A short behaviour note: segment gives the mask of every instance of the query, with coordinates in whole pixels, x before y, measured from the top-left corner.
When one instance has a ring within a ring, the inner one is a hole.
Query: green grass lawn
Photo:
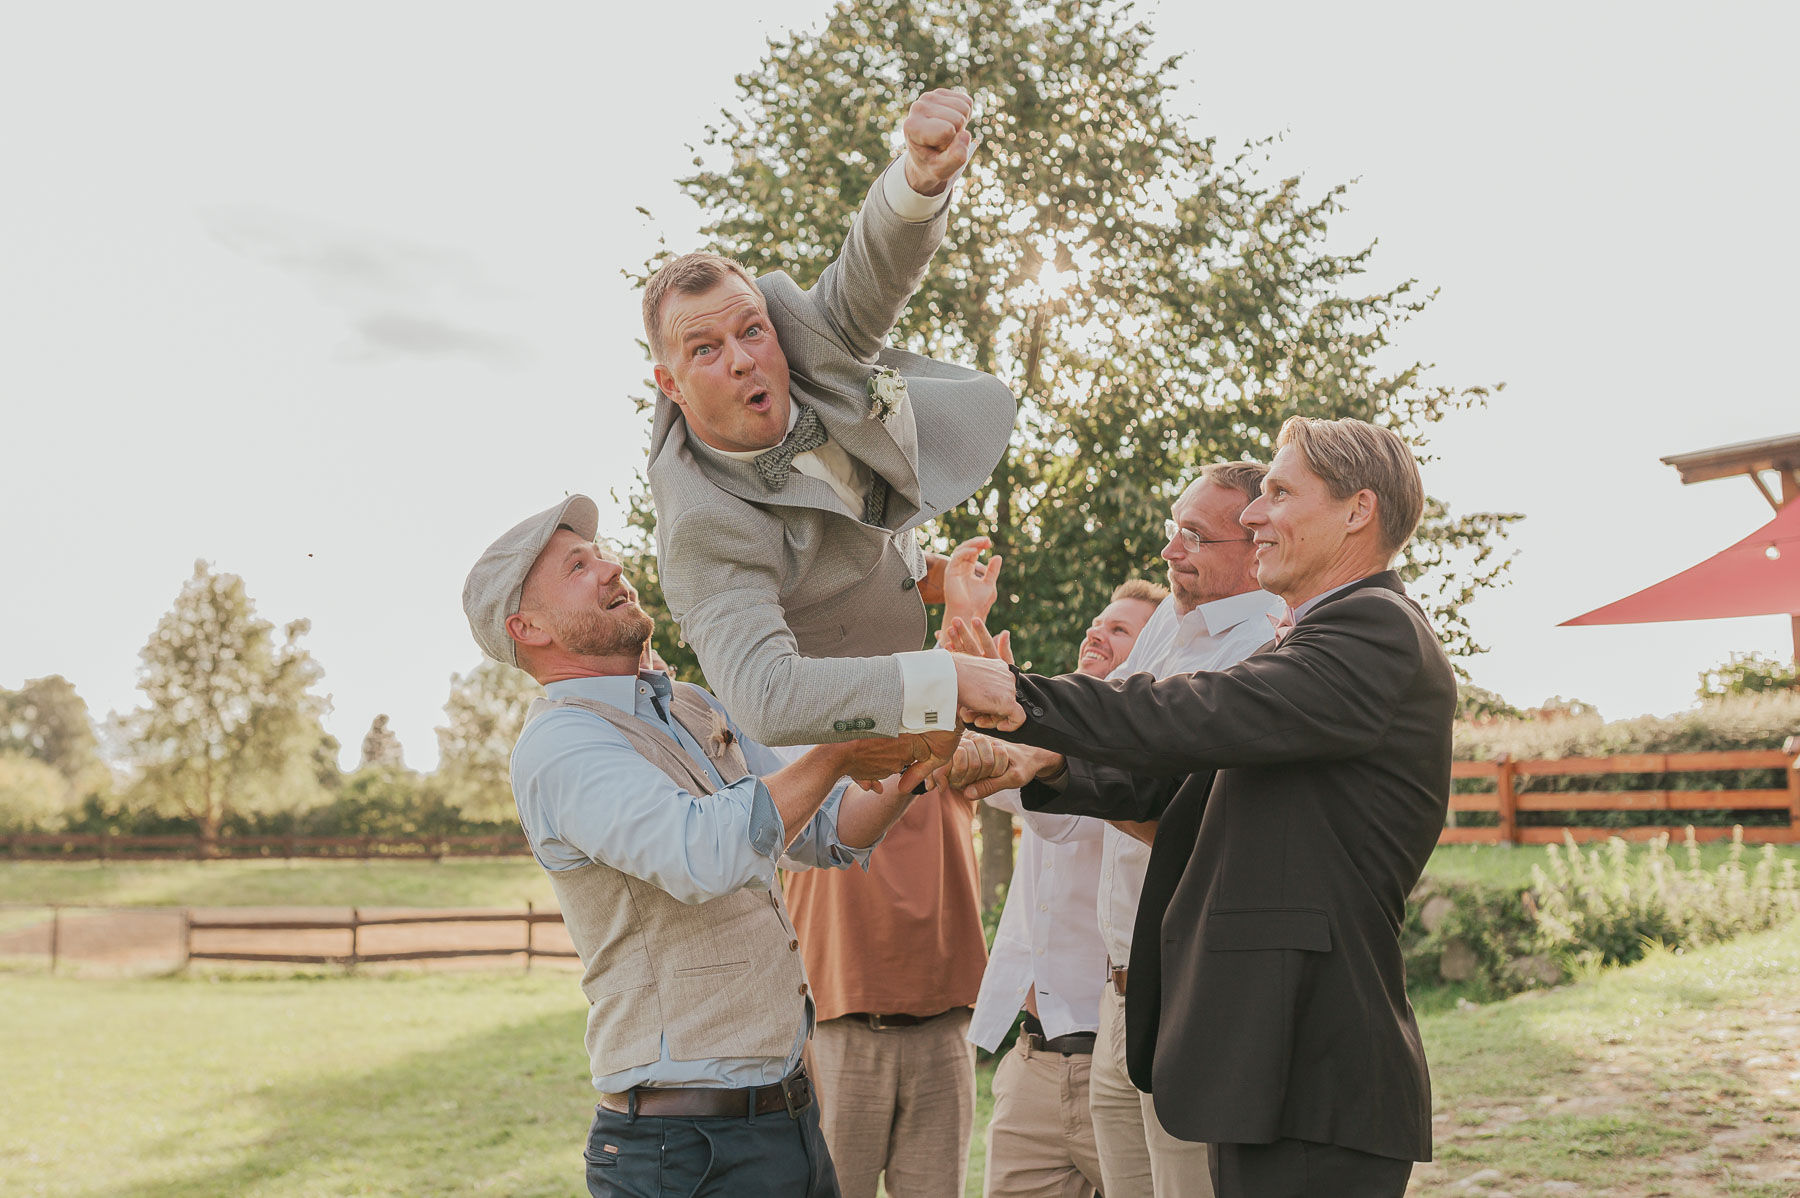
[[[431,1194],[566,1195],[581,1191],[581,1151],[594,1101],[581,1044],[586,1005],[572,975],[184,976],[128,981],[74,980],[0,972],[0,1003],[8,1012],[8,1034],[0,1051],[0,1191],[10,1194],[136,1198]],[[978,1125],[989,1119],[991,1064],[980,1069]],[[971,1195],[981,1193],[981,1143],[971,1147]]]
[[[1800,925],[1682,954],[1659,951],[1637,965],[1557,990],[1523,995],[1506,1002],[1430,1015],[1420,1021],[1434,1080],[1437,1162],[1415,1175],[1418,1193],[1467,1194],[1460,1182],[1490,1169],[1498,1173],[1485,1184],[1514,1194],[1737,1195],[1770,1198],[1800,1194]]]
[[[8,1033],[0,1042],[0,1175],[6,1192],[87,1198],[240,1195],[274,1198],[375,1194],[567,1195],[580,1190],[580,1151],[592,1102],[581,1046],[584,1003],[571,975],[459,974],[224,976],[202,974],[124,981],[71,979],[0,972]],[[1495,1188],[1523,1197],[1605,1191],[1618,1198],[1793,1195],[1800,1183],[1800,926],[1682,955],[1659,954],[1642,964],[1553,992],[1421,1020],[1434,1074],[1439,1162],[1419,1171],[1415,1193],[1454,1195],[1463,1179],[1492,1169]],[[981,1142],[976,1138],[968,1193],[979,1194]],[[984,1067],[978,1127],[989,1118]]]
[[[1547,846],[1446,845],[1433,852],[1426,873],[1449,880],[1462,881],[1499,887],[1530,886],[1532,865],[1545,865],[1548,858]],[[1725,861],[1730,849],[1729,842],[1708,842],[1700,846],[1702,864],[1714,869]],[[1800,861],[1800,845],[1776,845],[1777,855]],[[1686,847],[1677,839],[1669,848],[1679,864],[1686,864]],[[1761,845],[1746,845],[1744,852],[1745,862],[1763,850]],[[1633,853],[1643,852],[1640,847],[1634,846]],[[1583,845],[1584,849],[1599,845]]]
[[[85,904],[111,906],[234,906],[294,905],[450,907],[479,906],[522,908],[526,902],[553,905],[554,895],[542,871],[530,857],[431,861],[281,861],[0,863],[0,902]],[[1444,878],[1505,886],[1528,886],[1531,866],[1547,860],[1544,847],[1476,846],[1444,846],[1434,853],[1427,872]],[[1724,859],[1728,846],[1716,843],[1702,846],[1704,861],[1712,867]],[[1800,844],[1778,847],[1778,852],[1800,860]]]
[[[0,863],[0,902],[80,904],[102,906],[263,906],[276,905],[464,907],[468,906],[522,908],[528,900],[544,907],[556,901],[548,880],[533,858],[460,858],[441,861],[273,861]]]

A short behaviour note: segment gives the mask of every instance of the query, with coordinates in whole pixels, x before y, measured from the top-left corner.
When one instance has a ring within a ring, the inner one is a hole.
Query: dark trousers
[[[836,1176],[820,1127],[817,1103],[812,1103],[795,1118],[783,1110],[753,1117],[662,1118],[634,1117],[597,1107],[585,1154],[587,1187],[593,1198],[840,1198]]]
[[[1209,1159],[1216,1198],[1403,1198],[1414,1162],[1378,1156],[1339,1146],[1283,1138],[1268,1144],[1210,1144]]]

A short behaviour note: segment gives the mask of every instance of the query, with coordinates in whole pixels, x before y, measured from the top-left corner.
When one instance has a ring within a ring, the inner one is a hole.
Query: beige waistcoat
[[[665,1038],[672,1060],[722,1057],[787,1057],[805,1014],[806,984],[797,938],[779,889],[746,888],[699,904],[682,903],[658,887],[597,861],[571,870],[549,871],[567,929],[585,967],[581,985],[590,1002],[586,1042],[595,1079],[658,1061]],[[691,794],[713,794],[712,779],[670,735],[613,706],[585,699],[535,699],[527,722],[554,706],[576,706],[609,720],[639,754]],[[749,772],[740,748],[696,688],[676,683],[670,713],[694,737],[728,784]]]

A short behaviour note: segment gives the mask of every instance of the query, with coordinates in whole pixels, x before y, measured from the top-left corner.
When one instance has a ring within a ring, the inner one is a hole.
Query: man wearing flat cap
[[[789,869],[864,863],[872,846],[904,811],[914,785],[940,765],[920,737],[850,740],[813,748],[785,766],[705,691],[640,667],[653,626],[616,559],[595,543],[597,508],[578,494],[518,524],[485,550],[466,580],[462,602],[475,638],[489,657],[524,670],[543,685],[512,757],[511,778],[521,824],[552,885],[583,966],[582,986],[591,1003],[586,1034],[593,1083],[601,1093],[585,1155],[588,1190],[595,1196],[672,1192],[742,1198],[838,1195],[801,1054],[814,1025],[814,1009],[796,937],[775,878],[777,864]],[[879,779],[904,770],[899,779],[863,787],[844,778]]]
[[[924,602],[941,602],[942,561],[922,553],[915,529],[965,500],[991,476],[1010,436],[1016,405],[1005,385],[988,375],[902,352],[884,344],[945,233],[951,185],[970,160],[972,101],[964,93],[938,89],[915,100],[903,124],[905,153],[876,179],[835,262],[805,291],[782,271],[754,279],[742,265],[716,254],[687,254],[663,266],[645,287],[644,322],[659,389],[648,476],[657,512],[658,565],[664,596],[710,682],[750,733],[769,744],[814,744],[859,736],[942,732],[955,724],[955,669],[944,650],[921,651],[927,629]]]

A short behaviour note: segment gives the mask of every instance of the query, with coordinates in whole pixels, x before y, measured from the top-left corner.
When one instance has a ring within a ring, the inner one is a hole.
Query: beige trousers
[[[1206,1145],[1177,1139],[1163,1129],[1154,1112],[1152,1096],[1137,1090],[1128,1077],[1126,1065],[1124,1000],[1109,983],[1101,996],[1100,1023],[1090,1082],[1090,1110],[1106,1198],[1214,1198]]]
[[[872,1030],[864,1020],[843,1017],[818,1024],[809,1051],[819,1096],[822,1128],[838,1177],[842,1198],[875,1198],[883,1173],[888,1198],[962,1198],[975,1106],[974,1048],[966,1039],[971,1013],[965,1006],[915,1027]]]
[[[1101,1174],[1088,1107],[1090,1055],[1031,1051],[1023,1035],[997,1066],[992,1085],[993,1109],[988,1134],[984,1198],[1092,1198],[1100,1184]]]

